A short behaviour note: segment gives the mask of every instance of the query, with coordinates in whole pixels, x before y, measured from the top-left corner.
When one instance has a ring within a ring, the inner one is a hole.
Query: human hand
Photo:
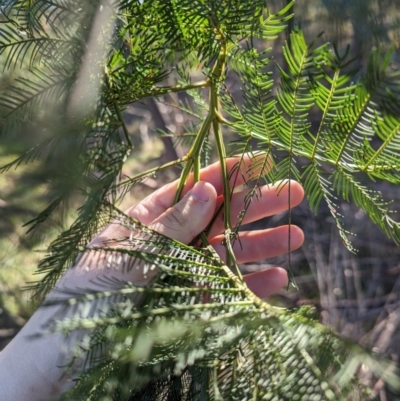
[[[128,215],[166,236],[187,244],[206,228],[219,208],[223,201],[223,182],[219,163],[215,163],[201,170],[199,182],[193,185],[193,176],[189,179],[183,191],[183,197],[177,204],[173,205],[173,200],[177,189],[178,181],[173,182],[162,187],[146,198],[126,211]],[[289,252],[288,246],[289,226],[285,225],[277,228],[254,231],[240,232],[240,244],[237,240],[233,247],[238,263],[246,263],[273,257]],[[250,207],[243,221],[243,225],[287,210],[289,206],[288,191],[289,185],[278,188],[277,184],[273,186],[265,185],[261,187],[261,197],[253,199]],[[247,275],[243,278],[251,290],[259,297],[266,297],[278,291],[287,284],[287,274],[285,270],[279,267],[275,267]],[[209,235],[209,241],[221,258],[225,258],[225,248],[222,244],[223,236],[223,221],[222,216],[216,219]],[[129,235],[128,230],[118,224],[112,224],[96,238],[92,244],[99,246],[111,238],[118,238]],[[238,215],[244,206],[244,199],[249,190],[243,189],[233,194],[231,204],[232,226],[236,224]],[[290,225],[290,250],[296,249],[302,245],[304,237],[302,230],[298,226]],[[292,181],[290,192],[290,207],[294,207],[302,201],[304,194],[303,189],[299,183]],[[249,158],[245,158],[241,173],[231,177],[231,184],[240,185],[249,178],[248,172],[251,162]],[[129,281],[139,285],[148,284],[150,278],[145,279],[140,271],[134,270],[129,273]],[[229,172],[238,162],[238,158],[229,158],[227,162],[227,168]]]
[[[20,401],[41,401],[54,399],[73,385],[72,374],[67,375],[62,367],[69,359],[68,350],[65,350],[65,339],[62,333],[53,333],[47,336],[37,336],[38,332],[50,322],[59,311],[56,306],[39,309],[13,340],[0,354],[0,375],[2,379],[0,386],[0,399],[6,401],[18,399]],[[126,211],[130,216],[149,226],[158,232],[182,242],[188,243],[206,228],[223,201],[223,187],[220,166],[216,163],[202,170],[199,182],[193,185],[193,178],[189,179],[183,191],[183,198],[176,204],[172,206],[177,186],[177,182],[166,185]],[[288,251],[289,226],[282,226],[273,229],[239,233],[242,247],[236,241],[234,248],[238,263],[250,262],[280,255]],[[135,269],[130,271],[123,269],[114,270],[102,268],[92,261],[89,265],[79,262],[65,274],[56,286],[60,288],[96,290],[96,278],[114,277],[141,285],[148,284],[151,278],[145,279],[142,272]],[[253,201],[242,223],[247,223],[285,211],[289,205],[287,184],[277,193],[277,185],[261,187],[261,198]],[[267,297],[287,284],[287,275],[284,269],[276,267],[245,276],[245,280],[249,288],[260,297]],[[102,246],[106,241],[130,234],[128,230],[119,224],[110,224],[89,246]],[[223,227],[222,218],[217,217],[209,235],[209,241],[219,255],[224,259],[225,249],[221,244]],[[242,209],[247,190],[241,190],[233,194],[231,204],[232,225],[236,224],[237,216]],[[300,203],[303,197],[303,190],[299,183],[291,182],[290,206],[293,207]],[[292,224],[290,250],[298,248],[303,243],[303,231]],[[235,184],[239,185],[249,178],[245,170],[249,167],[250,161],[246,158],[244,169],[237,177]],[[237,163],[238,159],[232,158],[227,160],[228,171]],[[36,338],[34,345],[31,338]],[[50,297],[58,297],[50,293]]]

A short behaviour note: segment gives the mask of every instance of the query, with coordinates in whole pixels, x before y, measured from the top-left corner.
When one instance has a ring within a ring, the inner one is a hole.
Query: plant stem
[[[217,123],[218,101],[218,83],[222,76],[225,70],[226,56],[226,46],[225,41],[221,46],[220,54],[215,64],[211,73],[211,77],[204,82],[202,87],[209,86],[210,88],[210,104],[208,113],[201,127],[191,148],[187,154],[188,161],[181,174],[174,200],[174,204],[178,202],[181,197],[183,189],[187,181],[188,177],[193,167],[194,177],[194,182],[200,181],[200,154],[204,141],[210,130],[212,124],[215,120]]]
[[[231,235],[232,231],[230,210],[231,206],[231,191],[229,181],[229,177],[226,164],[226,152],[220,124],[225,122],[219,111],[219,83],[225,72],[225,67],[227,55],[227,48],[226,39],[221,32],[219,36],[221,44],[219,56],[213,67],[210,78],[206,82],[210,85],[209,106],[209,111],[201,127],[191,148],[187,154],[188,161],[181,175],[175,196],[174,203],[178,202],[182,194],[182,192],[192,168],[194,173],[194,182],[200,181],[200,154],[204,141],[212,126],[216,141],[223,183],[224,209],[224,229],[226,253],[226,264],[229,266],[234,265],[240,280],[242,281],[242,276],[236,261],[231,241]],[[209,245],[206,234],[202,233],[200,236],[205,247]]]
[[[193,158],[189,157],[189,152],[186,156],[187,158],[187,162],[181,174],[179,181],[177,190],[175,194],[174,201],[173,203],[175,204],[180,200],[183,189],[186,183],[188,177],[193,165]]]
[[[217,146],[218,153],[220,160],[221,169],[221,173],[223,181],[224,201],[224,229],[226,253],[226,263],[228,266],[235,265],[238,274],[241,278],[241,274],[236,262],[231,242],[231,234],[232,230],[231,223],[230,207],[231,193],[229,182],[228,173],[226,165],[226,153],[221,130],[218,120],[214,119],[213,124],[213,128]]]
[[[181,92],[183,91],[187,91],[193,89],[205,88],[210,86],[211,82],[208,78],[207,80],[192,84],[185,85],[181,85],[162,87],[156,87],[145,97],[150,96],[156,96],[164,94]]]
[[[106,79],[105,80],[107,88],[111,93],[112,99],[112,103],[117,115],[119,121],[121,125],[126,140],[130,149],[133,149],[133,145],[130,138],[129,132],[124,121],[121,110],[118,103],[115,98],[109,78],[108,72],[106,69],[105,74]]]
[[[119,182],[116,186],[117,188],[130,183],[138,180],[149,175],[153,174],[166,169],[175,165],[183,163],[187,161],[189,156],[185,156],[181,158],[167,163],[161,166],[157,166],[153,168],[147,170],[123,181]]]
[[[223,118],[219,112],[219,99],[218,95],[219,83],[219,79],[224,75],[227,52],[225,39],[222,35],[222,44],[219,58],[213,71],[213,77],[214,79],[211,87],[210,96],[210,109],[214,110],[213,127],[214,134],[216,141],[221,168],[221,173],[223,182],[224,208],[224,230],[226,253],[226,265],[229,266],[234,265],[240,280],[242,280],[242,276],[233,251],[231,240],[232,227],[231,226],[231,191],[229,181],[229,177],[226,164],[226,151],[220,125],[220,122],[224,121]]]
[[[202,145],[211,125],[213,119],[213,115],[211,112],[211,106],[210,110],[198,133],[194,142],[191,148],[185,157],[187,158],[187,162],[181,174],[174,200],[174,204],[178,202],[181,197],[183,189],[186,183],[188,177],[193,167],[194,167],[194,182],[199,181],[200,177],[200,153]]]

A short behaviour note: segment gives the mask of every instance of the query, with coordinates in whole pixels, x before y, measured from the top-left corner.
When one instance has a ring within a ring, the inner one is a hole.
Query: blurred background
[[[304,230],[306,239],[303,247],[291,255],[291,264],[299,289],[283,290],[270,301],[289,308],[305,304],[315,306],[323,323],[331,326],[336,332],[353,339],[396,361],[400,358],[400,249],[372,224],[361,210],[350,204],[342,205],[345,215],[346,229],[354,234],[352,240],[358,254],[352,254],[343,246],[334,222],[324,203],[316,216],[311,213],[305,200],[293,213],[293,222]],[[59,214],[51,218],[40,230],[27,234],[23,225],[36,216],[53,199],[54,193],[49,183],[58,172],[56,165],[43,164],[40,159],[0,174],[0,350],[14,336],[36,307],[29,291],[22,290],[27,283],[41,279],[32,273],[50,241],[73,221],[75,200],[71,197],[70,202]],[[392,69],[400,68],[400,0],[297,0],[294,7],[295,19],[291,21],[287,32],[271,44],[258,43],[260,50],[271,45],[275,62],[284,66],[281,52],[282,46],[295,24],[300,24],[310,41],[323,32],[319,41],[336,43],[341,50],[349,44],[358,67],[365,66],[370,51],[375,45],[393,49]],[[171,104],[188,101],[187,95],[181,93],[130,105],[123,114],[135,148],[125,165],[123,174],[127,176],[180,157],[185,153],[186,144],[177,140],[167,133],[182,135],[192,123],[189,117]],[[0,166],[5,165],[39,141],[42,132],[29,127],[22,136],[0,137]],[[123,200],[121,208],[128,207],[178,175],[180,171],[171,169],[135,187]],[[366,371],[361,374],[379,400],[400,400],[400,395],[393,394],[378,380],[372,379]],[[386,184],[376,183],[376,188],[381,190],[393,203],[393,209],[400,209],[400,189]],[[251,228],[265,228],[287,223],[287,214],[283,214],[252,224]],[[243,266],[245,271],[253,271],[273,265],[288,266],[288,257]],[[232,73],[229,77],[228,85],[233,96],[240,100],[240,83]],[[13,74],[12,69],[0,76],[0,91],[12,82]],[[271,10],[276,11],[290,1],[284,0],[268,0]],[[272,72],[277,76],[276,65],[271,63]],[[224,132],[228,139],[236,139],[228,132]]]

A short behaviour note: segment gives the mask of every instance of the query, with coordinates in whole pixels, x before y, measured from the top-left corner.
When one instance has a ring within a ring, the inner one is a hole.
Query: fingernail
[[[189,194],[189,196],[203,203],[208,201],[209,199],[209,193],[205,187],[204,183],[198,182],[197,182],[188,194]]]

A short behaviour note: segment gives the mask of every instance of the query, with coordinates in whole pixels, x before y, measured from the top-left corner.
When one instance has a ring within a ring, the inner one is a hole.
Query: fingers
[[[187,244],[206,228],[214,213],[216,204],[217,194],[213,186],[206,182],[198,182],[178,203],[171,207],[164,212],[150,224],[151,228],[160,233],[176,240]]]
[[[241,162],[239,158],[234,157],[226,159],[227,170],[230,178],[230,187],[234,188],[241,185],[245,182],[250,181],[263,170],[263,174],[265,174],[273,167],[267,154],[263,153],[252,157],[246,154]],[[201,170],[200,175],[200,180],[210,182],[215,188],[219,196],[223,193],[223,184],[221,166],[219,162],[217,162]],[[193,175],[191,175],[188,180],[184,193],[193,186]]]
[[[290,207],[294,207],[301,203],[305,194],[302,186],[296,181],[290,181],[290,190],[288,183],[282,187],[282,183],[277,183],[274,185],[265,185],[260,188],[261,193],[258,198],[254,196],[250,206],[243,220],[243,224],[245,224],[270,216],[280,213],[287,210],[289,206],[289,191],[290,193]],[[232,225],[234,226],[237,222],[239,213],[243,210],[246,196],[250,190],[246,190],[235,193],[232,198],[231,207]],[[224,227],[223,219],[221,214],[221,217],[217,217],[209,235],[210,238],[222,232]],[[222,203],[222,199],[218,199],[217,207]]]
[[[148,218],[154,213],[154,210],[148,210],[146,207],[142,208],[142,202],[135,206],[135,213],[131,213],[132,217],[147,225],[156,231],[169,237],[187,244],[196,236],[206,228],[215,213],[217,195],[214,187],[206,182],[198,182],[179,202],[172,207],[161,207],[157,208],[155,203],[153,208],[159,210],[156,218],[148,222]],[[102,246],[104,242],[113,238],[129,237],[131,231],[118,223],[111,223],[102,233],[91,242],[90,246]]]
[[[282,268],[278,267],[274,267],[263,271],[261,271],[244,276],[244,280],[251,291],[255,293],[258,297],[263,298],[267,297],[274,294],[287,285],[288,281],[288,277],[286,271]]]
[[[303,244],[304,238],[303,232],[298,226],[290,225],[290,250],[289,247],[289,227],[288,225],[271,229],[245,232],[241,232],[238,240],[235,241],[233,248],[238,263],[244,263],[261,260],[281,255],[299,248]],[[222,234],[210,239],[210,243],[224,261],[226,249],[222,244],[224,237]]]
[[[165,212],[168,208],[172,206],[178,184],[178,180],[162,187],[136,205],[127,210],[126,213],[132,217],[140,221],[144,224],[148,225],[161,214]],[[245,181],[249,180],[258,172],[262,169],[266,171],[271,167],[267,162],[260,163],[268,157],[265,154],[251,158],[248,156],[244,156],[242,165],[238,166],[239,158],[229,158],[226,160],[228,172],[234,170],[230,179],[231,187],[242,185]],[[200,175],[200,181],[208,182],[215,188],[218,195],[221,195],[223,191],[223,185],[221,168],[219,161],[201,170]],[[193,186],[193,175],[190,175],[183,191],[183,197]]]

